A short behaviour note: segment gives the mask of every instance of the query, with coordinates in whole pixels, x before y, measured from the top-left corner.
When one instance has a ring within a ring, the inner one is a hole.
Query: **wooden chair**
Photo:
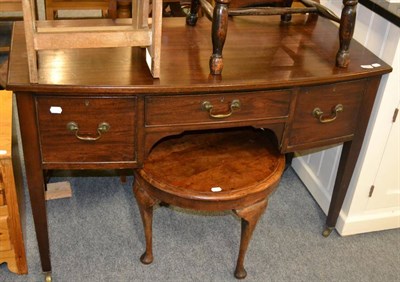
[[[242,130],[231,130],[215,132],[189,133],[160,142],[150,153],[142,169],[135,173],[134,191],[143,222],[146,242],[146,251],[140,258],[142,263],[149,264],[153,261],[152,240],[152,228],[153,206],[159,203],[164,203],[195,210],[214,211],[232,210],[241,220],[242,229],[239,254],[236,265],[235,277],[243,278],[247,275],[244,266],[244,258],[253,232],[260,217],[263,213],[267,206],[269,196],[277,186],[285,167],[285,157],[276,150],[277,146],[270,135],[263,131],[252,129]]]
[[[23,220],[25,208],[21,166],[19,152],[16,141],[16,130],[15,123],[13,121],[12,91],[0,90],[0,264],[7,263],[9,270],[17,274],[26,274],[28,271],[23,235]]]
[[[47,20],[53,20],[58,17],[57,11],[62,10],[100,10],[103,18],[108,16],[108,11],[110,0],[45,0],[45,14]]]
[[[39,76],[37,52],[41,50],[60,49],[93,48],[118,47],[133,47],[135,46],[146,47],[146,57],[145,59],[154,78],[158,78],[160,69],[161,27],[162,21],[162,0],[153,0],[153,8],[152,17],[149,25],[148,13],[149,7],[149,0],[133,0],[132,9],[132,13],[133,17],[129,19],[96,19],[74,20],[41,21],[37,20],[34,12],[35,0],[22,0],[25,29],[30,82],[35,83],[39,83]]]
[[[114,18],[131,18],[131,0],[45,0],[45,10],[46,20],[53,20],[59,18],[58,11],[63,10],[101,10],[101,17],[105,18],[109,17]],[[163,0],[163,4],[164,8],[169,5],[171,6],[171,14],[174,16],[184,16],[184,14],[180,7],[180,0]],[[20,0],[9,0],[12,1],[22,1]],[[163,14],[166,15],[165,11]]]
[[[292,7],[294,0],[215,0],[215,8],[206,0],[191,0],[191,8],[186,20],[188,25],[194,26],[197,21],[197,13],[201,5],[208,18],[212,18],[212,34],[213,52],[210,61],[210,73],[214,75],[218,75],[222,73],[223,65],[223,58],[222,53],[227,33],[228,23],[228,16],[259,15],[281,15],[282,21],[290,21],[291,14],[302,13],[314,13],[331,20],[340,24],[339,33],[339,38],[340,46],[336,56],[336,66],[346,68],[349,63],[349,46],[353,35],[355,22],[357,1],[353,0],[343,0],[344,7],[340,18],[331,11],[319,3],[319,0],[315,1],[311,0],[297,0],[305,7]]]
[[[21,12],[22,10],[22,0],[0,0],[0,12]],[[2,36],[6,35],[8,38],[9,34],[8,33],[11,23],[2,23],[0,26]],[[0,53],[8,53],[10,49],[9,46],[0,46]],[[6,70],[7,68],[7,61],[2,63],[0,59],[0,70]],[[11,20],[15,20],[15,18],[13,17],[8,17],[8,16],[4,18],[0,18],[0,20],[4,20],[7,21]],[[0,85],[3,86],[5,83],[0,74]],[[0,86],[0,91],[2,88],[2,86],[1,88]],[[16,18],[19,19],[19,17]]]

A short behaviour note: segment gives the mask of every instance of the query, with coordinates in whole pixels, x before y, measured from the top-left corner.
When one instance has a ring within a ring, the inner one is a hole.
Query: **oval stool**
[[[266,131],[250,129],[200,133],[189,133],[167,139],[161,142],[153,148],[144,164],[143,168],[135,172],[135,178],[134,191],[143,222],[146,242],[146,251],[141,257],[141,263],[148,264],[153,261],[152,242],[152,226],[153,206],[159,203],[165,203],[189,209],[211,211],[233,210],[241,219],[241,233],[240,248],[235,271],[235,277],[239,279],[247,277],[244,267],[244,257],[253,232],[258,220],[263,213],[267,205],[269,195],[274,191],[278,184],[285,167],[285,156],[279,153],[272,134],[268,135]]]

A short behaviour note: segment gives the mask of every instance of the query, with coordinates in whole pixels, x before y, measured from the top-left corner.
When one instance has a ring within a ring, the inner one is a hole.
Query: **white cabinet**
[[[400,159],[400,122],[397,115],[396,121],[393,124],[381,159],[379,160],[379,167],[370,191],[371,196],[367,204],[366,210],[373,210],[384,209],[388,207],[399,206],[400,204],[400,190],[395,188],[400,186],[400,172],[398,171]],[[400,104],[398,104],[396,109],[400,109]],[[397,168],[397,171],[394,171],[390,168]]]
[[[341,236],[400,227],[400,143],[399,139],[400,133],[400,114],[395,123],[393,123],[393,115],[400,102],[400,28],[358,3],[356,27],[354,38],[387,63],[393,67],[393,72],[383,77],[377,96],[361,153],[344,203],[336,227]],[[327,213],[332,192],[340,154],[341,146],[337,146],[324,151],[314,152],[304,152],[298,157],[293,160],[293,168],[310,191],[323,210]],[[321,3],[328,7],[340,16],[343,1],[330,0],[321,0]],[[370,198],[371,186],[373,186],[373,192]]]

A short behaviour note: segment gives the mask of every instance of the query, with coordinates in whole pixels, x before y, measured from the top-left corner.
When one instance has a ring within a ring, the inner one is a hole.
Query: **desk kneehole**
[[[141,214],[144,226],[146,242],[146,250],[140,260],[147,265],[153,261],[152,246],[152,222],[153,206],[159,203],[165,203],[189,209],[211,211],[233,210],[242,220],[242,229],[240,250],[236,266],[235,275],[238,279],[247,276],[244,267],[244,258],[250,239],[258,220],[267,206],[269,196],[277,187],[285,167],[285,157],[278,152],[274,136],[267,131],[251,129],[233,129],[221,131],[208,131],[200,133],[187,133],[177,136],[168,138],[159,143],[151,152],[142,169],[136,172],[134,190]]]

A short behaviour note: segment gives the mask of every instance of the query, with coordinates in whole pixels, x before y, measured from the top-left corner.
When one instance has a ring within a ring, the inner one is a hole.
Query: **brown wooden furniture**
[[[22,5],[21,1],[23,0],[0,0],[0,11],[3,12],[5,11],[10,12],[17,12],[22,11]]]
[[[160,60],[161,28],[162,22],[162,0],[154,0],[152,6],[152,11],[151,26],[148,22],[149,0],[133,0],[132,9],[133,18],[124,20],[100,19],[44,21],[37,20],[35,13],[35,0],[22,0],[23,6],[24,21],[26,33],[26,40],[30,79],[30,83],[38,83],[39,79],[38,69],[42,65],[38,60],[38,52],[44,50],[71,49],[97,48],[116,47],[139,46],[147,49],[147,55],[145,59],[154,78],[159,78]]]
[[[109,8],[110,0],[45,0],[45,12],[46,20],[53,20],[58,18],[58,14],[57,14],[59,10],[100,10],[102,14],[102,17],[107,17]]]
[[[346,68],[350,62],[349,49],[354,30],[356,13],[356,6],[359,0],[343,0],[344,7],[340,18],[331,11],[319,3],[319,1],[307,0],[298,0],[306,7],[291,7],[294,0],[215,0],[215,7],[212,7],[210,3],[206,0],[192,0],[190,12],[186,19],[187,24],[192,26],[196,25],[198,11],[200,6],[203,6],[206,13],[212,20],[212,32],[213,51],[209,61],[210,74],[217,75],[222,74],[223,64],[223,57],[222,53],[227,34],[228,22],[228,16],[259,15],[281,15],[282,21],[287,22],[291,20],[291,14],[302,13],[316,13],[321,16],[329,19],[340,24],[339,35],[340,46],[336,56],[336,66]],[[268,4],[278,6],[276,7],[259,7]],[[258,7],[250,7],[255,4]],[[233,10],[230,8],[231,2]]]
[[[132,18],[132,0],[45,0],[46,20],[53,20],[59,18],[58,11],[63,10],[101,10],[101,17],[106,18]]]
[[[19,274],[27,274],[27,265],[23,238],[21,222],[20,216],[24,206],[22,179],[21,169],[19,161],[18,148],[16,145],[16,139],[12,139],[12,134],[15,130],[13,130],[12,113],[12,92],[3,90],[0,93],[0,263],[7,263],[8,269],[13,272]]]
[[[14,12],[21,12],[22,10],[22,0],[0,0],[0,12],[12,12],[11,14],[7,14],[0,16],[0,21],[10,21],[21,20],[21,16],[17,14],[15,15],[14,16]],[[0,52],[7,52],[9,51],[8,47],[0,46]]]
[[[115,6],[116,11],[114,17],[115,18],[128,18],[132,17],[132,1],[130,0],[110,0],[110,2],[115,2],[112,4],[114,8]]]
[[[110,0],[110,17],[113,18],[130,18],[131,16],[131,0]],[[186,16],[186,15],[182,10],[180,0],[162,0],[163,4],[163,17],[172,16]],[[150,10],[150,15],[151,13],[151,8]]]
[[[5,89],[6,85],[6,81],[8,70],[8,60],[6,60],[1,63],[0,64],[0,90],[1,90]]]
[[[160,79],[153,79],[144,61],[145,51],[139,48],[122,48],[42,51],[38,85],[30,83],[23,28],[19,22],[15,25],[11,49],[7,88],[14,91],[17,99],[28,186],[43,271],[51,271],[50,252],[44,195],[43,169],[135,169],[141,167],[153,145],[164,137],[192,130],[205,130],[248,126],[271,129],[276,135],[280,152],[285,153],[344,143],[333,195],[326,221],[325,236],[334,228],[359,154],[381,76],[391,71],[390,67],[354,40],[351,46],[352,62],[347,68],[335,67],[335,56],[338,46],[337,27],[328,20],[320,17],[307,21],[305,15],[293,15],[290,25],[280,25],[280,20],[272,17],[235,17],[229,21],[230,35],[227,39],[224,54],[225,72],[220,76],[210,76],[207,62],[212,44],[208,34],[212,26],[206,18],[199,19],[196,28],[186,26],[182,18],[164,18]],[[241,107],[226,118],[210,117],[210,108],[201,106],[207,101],[213,105],[211,114],[229,114],[233,100],[240,100]],[[379,67],[364,68],[360,65],[379,63]],[[79,140],[76,136],[98,138],[98,140]],[[74,121],[78,126],[71,126]]]
[[[266,132],[261,130],[248,129],[211,132],[189,133],[163,141],[154,148],[145,162],[143,167],[135,175],[134,191],[144,225],[146,244],[146,251],[141,257],[142,263],[147,264],[153,262],[152,241],[152,228],[153,206],[161,202],[189,209],[212,211],[231,210],[241,218],[241,232],[240,249],[235,270],[235,277],[239,279],[245,278],[247,274],[244,265],[245,255],[254,230],[259,219],[267,207],[269,195],[274,191],[278,184],[285,167],[285,158],[277,149],[276,145]]]

